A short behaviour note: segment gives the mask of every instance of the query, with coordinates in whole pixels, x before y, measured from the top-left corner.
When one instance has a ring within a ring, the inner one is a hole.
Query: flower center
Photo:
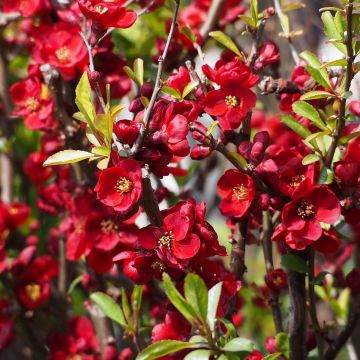
[[[314,216],[315,214],[315,205],[314,205],[307,200],[306,199],[302,199],[299,204],[297,210],[299,216],[303,219],[308,219]]]
[[[103,219],[100,224],[101,232],[106,235],[110,235],[115,232],[118,228],[118,227],[112,220],[108,219]]]
[[[95,6],[94,10],[98,13],[102,15],[103,14],[107,12],[108,10],[108,8],[102,5],[99,5]]]
[[[28,298],[33,302],[35,302],[40,298],[41,294],[41,286],[35,283],[31,283],[25,286],[25,291]]]
[[[166,266],[161,261],[157,260],[155,261],[151,264],[151,268],[156,271],[161,273],[165,271],[166,270]]]
[[[305,176],[303,175],[296,175],[292,177],[290,183],[289,182],[290,187],[294,189],[295,188],[304,180],[305,180]]]
[[[163,236],[159,239],[158,244],[160,246],[165,246],[169,248],[170,249],[172,241],[174,241],[174,239],[173,232],[171,231],[167,232],[165,232]]]
[[[133,183],[131,180],[124,177],[121,177],[116,183],[115,188],[118,192],[122,193],[126,193],[130,192],[133,188]]]
[[[85,228],[85,219],[83,217],[79,218],[79,219],[74,226],[74,232],[77,233],[83,233]]]
[[[236,200],[247,200],[248,198],[248,192],[246,188],[243,184],[241,184],[233,188],[233,198],[234,196]]]
[[[240,102],[238,98],[237,97],[232,95],[229,95],[225,97],[225,102],[228,107],[235,108],[238,106],[239,106]]]
[[[65,64],[69,62],[71,57],[71,54],[69,49],[65,46],[55,51],[55,54],[57,58],[61,64]]]
[[[34,97],[31,97],[27,99],[25,104],[26,108],[34,112],[38,111],[40,107],[39,101]]]

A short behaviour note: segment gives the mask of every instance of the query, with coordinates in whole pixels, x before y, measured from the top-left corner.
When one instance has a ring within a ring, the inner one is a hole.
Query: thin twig
[[[345,85],[344,92],[348,92],[350,89],[351,83],[354,75],[353,70],[353,64],[355,57],[352,44],[353,34],[353,24],[352,26],[353,18],[353,0],[349,0],[349,2],[346,8],[347,20],[346,42],[347,54],[347,62],[345,78]],[[333,139],[326,157],[325,164],[326,167],[330,168],[338,143],[343,131],[345,124],[346,98],[341,98],[338,120],[337,126],[334,134]]]
[[[204,42],[206,41],[209,36],[209,32],[211,32],[215,27],[220,17],[222,8],[225,2],[225,0],[212,0],[209,8],[206,19],[201,28],[200,29],[200,34]]]
[[[150,99],[149,104],[145,111],[143,121],[143,125],[141,129],[140,133],[133,147],[132,151],[134,154],[138,151],[141,146],[144,139],[148,131],[150,124],[152,111],[156,101],[159,93],[161,89],[161,77],[164,65],[173,36],[177,25],[177,18],[180,4],[180,0],[175,0],[175,7],[170,30],[167,39],[164,50],[162,54],[158,60],[158,68],[154,88],[152,95]]]
[[[273,0],[276,13],[279,19],[282,30],[284,34],[287,34],[287,30],[284,26],[283,24],[283,20],[286,15],[283,13],[280,2],[279,0]],[[292,42],[292,40],[290,36],[287,36],[287,38],[291,54],[296,65],[298,65],[300,62],[300,58]]]

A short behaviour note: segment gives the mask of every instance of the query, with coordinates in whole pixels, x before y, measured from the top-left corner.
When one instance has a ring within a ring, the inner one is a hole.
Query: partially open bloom
[[[127,28],[131,26],[136,21],[137,17],[137,13],[131,10],[127,10],[124,5],[125,1],[121,0],[110,1],[108,0],[78,0],[78,2],[80,9],[86,17],[90,19],[97,25],[104,28],[112,27],[119,28]]]
[[[256,193],[255,187],[251,177],[236,170],[227,170],[223,176],[219,180],[217,187],[218,193],[222,200],[219,207],[222,214],[226,216],[232,216],[238,218],[242,218],[247,212],[251,205]]]
[[[124,159],[119,162],[116,167],[108,168],[102,171],[95,189],[97,193],[97,198],[104,204],[111,207],[116,211],[123,213],[128,212],[138,201],[141,195],[142,189],[142,184],[141,167],[137,162],[131,159]]]

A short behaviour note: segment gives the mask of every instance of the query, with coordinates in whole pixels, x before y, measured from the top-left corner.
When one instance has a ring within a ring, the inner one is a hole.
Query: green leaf
[[[282,353],[280,352],[276,353],[273,353],[268,355],[263,358],[263,360],[275,360],[279,359],[282,355]]]
[[[184,285],[184,289],[185,297],[188,303],[192,305],[192,308],[196,311],[197,317],[205,323],[207,319],[208,299],[208,290],[204,282],[198,275],[190,273],[185,278]]]
[[[131,317],[131,312],[127,296],[126,292],[124,288],[121,288],[121,292],[122,310],[127,323],[130,323]]]
[[[92,153],[99,156],[109,157],[110,155],[111,150],[108,148],[101,146],[97,146],[99,147],[93,147],[91,150]]]
[[[227,333],[224,335],[227,337],[231,339],[232,339],[238,336],[237,335],[236,329],[232,322],[224,318],[221,318],[220,321],[226,328],[227,329]]]
[[[250,9],[252,18],[255,23],[256,24],[258,20],[258,1],[256,0],[251,0],[250,3]]]
[[[94,157],[95,155],[92,153],[85,151],[76,150],[72,150],[68,149],[69,150],[64,150],[56,153],[47,158],[47,159],[43,164],[43,166],[47,166],[62,165],[74,163],[87,159]]]
[[[354,132],[345,136],[341,137],[339,140],[339,144],[345,144],[359,136],[360,136],[360,131],[355,131],[357,132]]]
[[[229,152],[228,155],[229,155],[237,161],[243,168],[247,168],[248,164],[246,160],[243,156],[236,152]]]
[[[218,126],[219,122],[216,120],[217,121],[213,121],[206,133],[207,136],[211,135],[217,126]]]
[[[327,130],[327,128],[321,119],[319,114],[315,108],[310,104],[306,102],[302,101],[298,101],[294,103],[293,102],[292,108],[295,113],[312,121],[315,126],[322,130]]]
[[[342,35],[338,31],[335,24],[334,18],[331,13],[330,11],[327,11],[322,13],[321,17],[324,24],[324,31],[328,38],[330,39],[343,40]],[[346,46],[344,44],[340,43],[334,43],[334,46],[345,55],[347,54]]]
[[[303,159],[302,162],[303,165],[307,165],[311,164],[320,160],[320,156],[317,154],[310,154],[306,155]]]
[[[87,121],[84,115],[80,112],[77,112],[73,114],[72,117],[77,120],[82,122],[87,123]]]
[[[305,68],[309,73],[314,80],[319,84],[329,89],[332,89],[330,83],[326,81],[321,73],[320,67],[319,69],[309,66],[305,66]]]
[[[104,114],[101,114],[97,115],[94,123],[94,127],[98,135],[98,140],[102,139],[110,149],[112,138],[113,124],[113,120],[111,114],[107,113]]]
[[[95,292],[90,295],[91,300],[103,311],[105,315],[115,322],[119,324],[122,328],[126,328],[128,326],[127,325],[123,312],[118,304],[109,296],[104,293],[100,292]]]
[[[254,347],[254,344],[249,339],[237,337],[229,341],[222,349],[222,350],[230,352],[240,352],[244,351],[245,352],[249,352],[253,351]]]
[[[153,360],[178,351],[191,348],[196,348],[197,344],[172,340],[163,340],[150,345],[141,352],[136,358],[136,360]]]
[[[163,283],[165,292],[170,301],[174,306],[190,323],[194,323],[197,316],[195,311],[193,308],[178,291],[172,282],[168,274],[164,273],[163,276]]]
[[[300,9],[305,7],[305,4],[301,3],[294,3],[286,7],[284,7],[283,12],[286,13],[296,10]]]
[[[69,295],[73,292],[75,288],[81,281],[83,277],[82,273],[81,275],[77,276],[71,283],[67,292],[67,295]]]
[[[341,67],[347,66],[347,60],[344,58],[336,60],[334,60],[323,64],[319,67],[321,68],[335,66],[343,66]]]
[[[93,124],[96,114],[96,113],[92,98],[91,88],[87,74],[86,70],[80,79],[75,91],[76,95],[75,102],[80,111],[84,116],[91,129],[93,130]]]
[[[239,56],[240,60],[243,60],[243,57],[240,51],[237,46],[234,42],[229,36],[224,33],[220,31],[213,31],[209,33],[209,36],[213,38],[218,42]]]
[[[281,257],[281,265],[285,268],[289,270],[304,274],[309,273],[311,273],[311,270],[309,266],[305,260],[300,257],[296,255],[290,254],[286,254]]]
[[[211,331],[214,331],[215,325],[216,315],[220,298],[222,289],[222,282],[219,282],[211,288],[208,292],[208,300],[207,317],[207,321]]]
[[[334,178],[334,172],[331,170],[325,167],[323,167],[320,172],[318,180],[319,185],[320,184],[330,184],[333,182]]]
[[[200,349],[191,352],[185,356],[184,360],[207,360],[209,359],[211,355],[211,351],[209,350],[204,349]]]
[[[287,15],[283,14],[282,13],[279,17],[279,19],[281,23],[284,34],[286,38],[289,38],[290,32],[289,17]]]
[[[254,28],[256,27],[256,23],[253,20],[253,19],[245,15],[241,15],[238,17],[251,27]]]
[[[129,77],[131,79],[139,86],[141,86],[141,84],[140,84],[138,79],[135,73],[130,67],[126,66],[124,66],[123,69],[124,71]]]
[[[179,91],[171,87],[167,86],[163,86],[161,89],[161,91],[179,100],[180,100],[182,96],[181,95]]]
[[[288,127],[301,137],[305,139],[309,136],[311,135],[311,133],[309,129],[308,129],[297,121],[295,118],[289,115],[281,115],[280,118],[281,122],[282,122]]]
[[[192,92],[198,85],[196,82],[191,82],[187,84],[184,89],[182,94],[182,98],[184,98]]]
[[[144,63],[142,59],[140,58],[138,58],[134,60],[133,69],[134,67],[134,73],[137,79],[138,84],[143,85],[144,71]]]
[[[197,41],[196,36],[190,27],[190,26],[187,25],[182,27],[181,26],[180,30],[194,45]]]
[[[137,309],[138,312],[141,307],[142,301],[143,288],[145,288],[141,285],[135,285],[131,296],[131,304],[132,310],[134,313]]]
[[[328,92],[324,91],[311,91],[304,94],[300,97],[300,100],[305,101],[306,101],[325,98],[334,97],[334,95]]]
[[[283,332],[279,332],[275,337],[276,341],[276,343],[281,351],[285,356],[287,358],[289,358],[290,354],[290,347],[288,334]]]

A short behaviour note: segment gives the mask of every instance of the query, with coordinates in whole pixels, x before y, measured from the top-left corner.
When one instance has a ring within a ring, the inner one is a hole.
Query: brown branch
[[[264,76],[260,83],[258,85],[262,95],[273,94],[271,93],[280,94],[287,93],[292,94],[299,93],[303,93],[304,91],[302,90],[294,83],[285,79],[279,78],[280,79],[275,79],[270,76]]]
[[[3,105],[3,115],[0,119],[0,123],[5,141],[10,141],[13,133],[13,127],[12,120],[10,117],[12,110],[12,101],[9,93],[8,84],[7,62],[5,52],[6,48],[1,38],[0,43],[0,95]],[[12,155],[13,157],[11,146],[7,152],[1,152],[0,157],[0,170],[1,174],[0,178],[1,192],[1,200],[7,203],[11,203],[13,199],[13,166]]]
[[[324,342],[322,329],[319,323],[317,315],[316,302],[316,297],[315,293],[313,279],[314,281],[315,260],[315,256],[313,248],[309,248],[309,263],[311,271],[309,275],[308,292],[308,296],[309,312],[312,324],[313,329],[315,333],[318,350],[319,359],[322,360],[324,357]]]
[[[246,240],[247,224],[247,219],[236,224],[234,234],[232,241],[232,247],[230,263],[230,267],[231,271],[235,274],[237,280],[242,280],[245,272],[246,272],[245,257]]]
[[[177,26],[177,18],[180,4],[180,0],[175,0],[175,7],[171,25],[163,53],[158,60],[158,68],[154,88],[152,95],[150,99],[149,104],[145,111],[143,121],[143,125],[141,129],[140,133],[131,151],[135,154],[139,150],[148,131],[150,124],[152,111],[156,101],[159,93],[161,89],[161,76],[163,71],[164,63],[166,59],[168,52],[175,30]]]
[[[211,32],[216,26],[220,17],[222,8],[225,2],[225,0],[212,0],[207,15],[205,22],[202,25],[200,29],[200,34],[203,40],[203,42],[205,42],[209,36],[209,32]]]
[[[288,273],[289,297],[290,301],[289,310],[289,327],[290,349],[290,360],[302,360],[306,359],[307,352],[306,345],[306,303],[305,274],[289,270]],[[289,253],[301,257],[305,260],[306,256],[305,252],[289,250]]]
[[[349,2],[346,8],[347,24],[346,38],[347,58],[347,63],[345,77],[345,83],[344,94],[350,90],[351,83],[354,75],[353,70],[353,64],[355,57],[352,45],[353,33],[353,0],[349,0]],[[344,128],[345,126],[346,100],[346,98],[341,98],[338,120],[337,126],[334,134],[333,139],[326,157],[325,164],[326,168],[330,168],[331,166],[336,149]]]
[[[272,228],[271,217],[269,211],[263,211],[262,222],[262,227],[261,240],[266,267],[267,274],[274,270],[271,237],[272,233]],[[276,331],[278,333],[283,331],[282,319],[282,315],[280,306],[279,301],[279,296],[277,292],[271,289],[270,290],[270,296],[269,303],[271,307],[273,317]]]
[[[341,333],[338,336],[332,345],[330,349],[327,350],[324,357],[325,360],[334,360],[339,352],[346,343],[350,337],[359,321],[360,317],[359,305],[357,303],[357,308],[349,315],[348,321],[345,327]]]

